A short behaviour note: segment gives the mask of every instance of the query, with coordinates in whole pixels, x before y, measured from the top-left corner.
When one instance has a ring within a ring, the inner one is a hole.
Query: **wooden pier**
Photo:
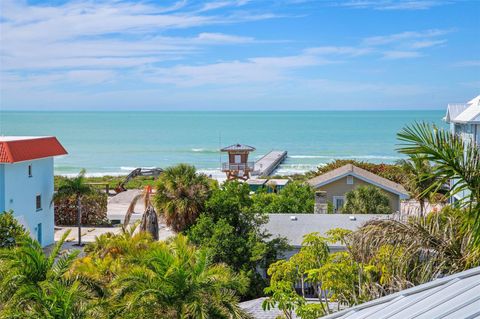
[[[278,166],[286,159],[287,155],[287,151],[279,151],[275,150],[271,151],[255,162],[254,166],[254,170],[252,175],[259,176],[267,176],[271,175]]]

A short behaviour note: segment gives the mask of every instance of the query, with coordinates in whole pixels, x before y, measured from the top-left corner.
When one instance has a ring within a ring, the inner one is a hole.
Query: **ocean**
[[[4,111],[0,113],[0,135],[55,135],[68,151],[68,155],[56,158],[55,174],[72,175],[84,167],[91,176],[128,174],[135,167],[166,167],[179,163],[193,164],[201,171],[214,176],[223,175],[219,172],[220,162],[227,157],[219,152],[220,147],[238,143],[254,146],[257,150],[251,155],[255,159],[274,149],[288,150],[288,157],[275,174],[287,175],[311,170],[334,159],[355,159],[377,163],[392,163],[403,157],[396,152],[397,143],[396,134],[403,127],[416,121],[424,121],[446,127],[442,120],[445,112],[440,110],[423,111],[319,111],[249,112],[33,112]]]

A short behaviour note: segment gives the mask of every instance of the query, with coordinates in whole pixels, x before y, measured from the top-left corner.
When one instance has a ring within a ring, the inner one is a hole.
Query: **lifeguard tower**
[[[228,152],[228,162],[222,164],[222,171],[226,173],[228,180],[240,179],[245,180],[249,179],[251,173],[254,169],[254,162],[248,162],[248,156],[250,152],[255,151],[255,148],[251,146],[239,144],[235,144],[221,149],[222,152]]]

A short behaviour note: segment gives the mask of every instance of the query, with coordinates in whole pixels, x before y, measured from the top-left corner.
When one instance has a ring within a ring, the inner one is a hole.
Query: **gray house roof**
[[[234,144],[229,146],[228,146],[221,149],[222,152],[235,151],[255,151],[255,148],[251,146],[242,144]]]
[[[307,181],[312,187],[317,188],[335,181],[348,176],[353,176],[359,179],[383,189],[393,193],[398,194],[402,198],[408,198],[409,194],[408,193],[403,186],[399,184],[377,175],[371,172],[358,167],[351,164],[347,164],[343,166],[311,179]]]
[[[480,267],[478,267],[446,277],[393,294],[344,310],[322,318],[331,319],[335,318],[342,319],[363,319],[367,318],[382,319],[402,319],[411,318],[420,319],[443,318],[480,318]]]
[[[256,319],[276,319],[280,317],[284,313],[276,307],[272,309],[265,311],[263,310],[262,305],[263,301],[268,298],[264,297],[255,299],[239,303],[240,308],[241,308]],[[318,303],[318,299],[306,298],[307,303]],[[300,319],[294,313],[293,315],[293,319]],[[332,306],[336,305],[334,302]]]
[[[355,230],[367,222],[372,220],[393,218],[393,215],[367,214],[352,215],[346,214],[269,214],[269,221],[264,227],[267,231],[275,237],[279,236],[286,237],[291,245],[296,247],[300,247],[302,243],[304,235],[317,231],[320,235],[326,236],[326,232],[334,228],[342,228],[351,230]]]

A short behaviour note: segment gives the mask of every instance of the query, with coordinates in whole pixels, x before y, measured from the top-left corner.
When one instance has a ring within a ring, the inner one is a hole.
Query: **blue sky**
[[[370,0],[318,1],[298,0],[124,1],[39,1],[1,0],[0,17],[0,95],[0,107],[5,110],[306,110],[383,109],[444,109],[449,102],[465,102],[480,93],[480,1],[430,0]]]

